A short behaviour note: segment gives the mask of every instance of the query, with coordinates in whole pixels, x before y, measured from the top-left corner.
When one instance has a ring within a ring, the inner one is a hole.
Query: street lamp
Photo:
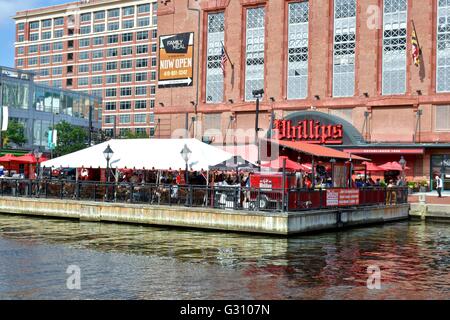
[[[404,185],[405,181],[405,173],[406,161],[402,155],[401,158],[399,162],[400,166],[401,164],[402,170],[402,186]]]
[[[106,170],[107,176],[107,183],[109,183],[109,164],[112,157],[114,153],[109,144],[108,144],[106,149],[103,152],[103,154],[107,162],[107,166]],[[108,200],[108,190],[109,186],[107,184],[106,189],[106,200]]]
[[[352,188],[353,188],[353,183],[352,185],[353,179],[352,180],[353,176],[353,166],[352,159],[352,155],[350,152],[349,156],[350,172],[349,183],[349,187]]]
[[[186,144],[185,144],[183,148],[180,153],[182,157],[185,162],[185,174],[186,186],[188,183],[188,163],[190,156],[192,153],[192,151],[188,148]]]
[[[261,162],[260,157],[259,142],[258,138],[259,126],[259,110],[260,100],[262,97],[264,93],[264,90],[262,89],[258,90],[253,90],[252,93],[254,98],[256,98],[256,103],[255,122],[255,145],[257,145],[258,149],[258,158],[257,163],[259,166]]]
[[[40,161],[39,161],[42,156],[42,152],[41,152],[37,149],[36,148],[33,152],[34,156],[35,157],[37,162],[36,167],[36,178],[39,178],[40,168],[39,169],[40,165]]]

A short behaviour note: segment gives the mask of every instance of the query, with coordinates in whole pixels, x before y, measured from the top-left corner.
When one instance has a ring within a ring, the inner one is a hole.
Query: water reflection
[[[416,299],[450,298],[449,256],[450,244],[449,224],[426,224],[419,222],[408,222],[286,239],[276,237],[173,229],[126,225],[43,219],[2,215],[0,221],[0,298],[12,299],[31,298],[91,299],[96,298],[131,299],[327,299],[383,298]],[[82,291],[66,290],[67,267],[72,264],[79,265],[82,271]],[[381,290],[368,290],[366,286],[368,265],[380,266],[382,286]]]

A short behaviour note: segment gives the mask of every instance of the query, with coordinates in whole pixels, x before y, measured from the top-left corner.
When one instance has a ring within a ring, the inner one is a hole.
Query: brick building
[[[102,97],[103,101],[103,117],[102,126],[111,137],[115,126],[117,135],[122,135],[129,131],[146,135],[153,134],[155,125],[153,114],[157,60],[156,56],[157,44],[157,14],[157,0],[86,0],[61,5],[18,12],[14,18],[16,23],[15,64],[16,68],[36,72],[35,80],[39,83],[83,92]]]
[[[266,130],[275,125],[275,120],[289,120],[295,127],[307,119],[329,125],[341,124],[348,137],[331,146],[371,158],[377,164],[399,160],[403,155],[409,168],[406,172],[409,180],[430,179],[431,172],[445,175],[445,188],[450,190],[450,39],[450,0],[320,0],[316,1],[258,0],[179,0],[161,2],[158,11],[158,31],[161,36],[189,32],[194,32],[194,45],[193,86],[184,87],[158,88],[156,97],[155,118],[161,123],[155,134],[165,138],[178,128],[187,128],[191,134],[208,141],[223,143],[211,129],[218,129],[229,143],[243,143],[241,134],[226,134],[228,129],[244,129],[251,135],[255,127],[255,98],[252,93],[254,89],[264,89],[260,108],[259,127]],[[420,65],[415,66],[412,55],[412,35],[415,28],[421,50]],[[224,73],[221,68],[222,55],[222,42],[228,54]],[[299,135],[285,139],[309,141],[311,137]]]

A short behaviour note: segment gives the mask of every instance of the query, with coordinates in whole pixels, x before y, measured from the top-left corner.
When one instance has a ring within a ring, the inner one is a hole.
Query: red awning
[[[295,141],[273,140],[268,140],[268,141],[276,143],[279,145],[310,155],[318,157],[331,158],[344,159],[348,160],[351,156],[352,159],[366,161],[371,159],[365,158],[337,150],[319,145],[315,144],[310,144],[303,142]]]

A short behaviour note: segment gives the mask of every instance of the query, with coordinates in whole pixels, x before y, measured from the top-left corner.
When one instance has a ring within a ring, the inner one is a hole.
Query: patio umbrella
[[[397,162],[393,161],[394,162],[388,162],[384,164],[379,166],[380,167],[384,169],[386,171],[403,171],[403,169],[401,165]],[[405,170],[409,169],[410,168],[405,166]]]
[[[13,161],[18,158],[17,157],[11,154],[7,154],[1,157],[0,158],[0,163],[3,162],[8,162],[9,166],[8,167],[8,174],[10,177],[11,165],[11,161]]]
[[[366,171],[369,172],[385,171],[387,170],[383,168],[379,166],[378,166],[371,162],[364,162],[362,163],[366,165]]]
[[[233,156],[233,157],[216,165],[212,166],[209,167],[210,170],[220,170],[225,171],[230,170],[249,170],[249,171],[253,170],[258,169],[258,166],[244,159],[240,156]]]
[[[289,159],[285,156],[281,156],[278,158],[270,161],[270,162],[263,164],[261,164],[261,167],[267,167],[275,169],[279,169],[283,168],[283,160],[286,159],[286,170],[302,171],[303,170],[304,172],[305,167],[296,162],[293,161]]]
[[[24,163],[34,164],[38,162],[34,154],[25,154],[27,155],[20,156],[15,158],[13,161],[17,162]],[[49,160],[44,156],[41,156],[39,159],[39,163]]]

